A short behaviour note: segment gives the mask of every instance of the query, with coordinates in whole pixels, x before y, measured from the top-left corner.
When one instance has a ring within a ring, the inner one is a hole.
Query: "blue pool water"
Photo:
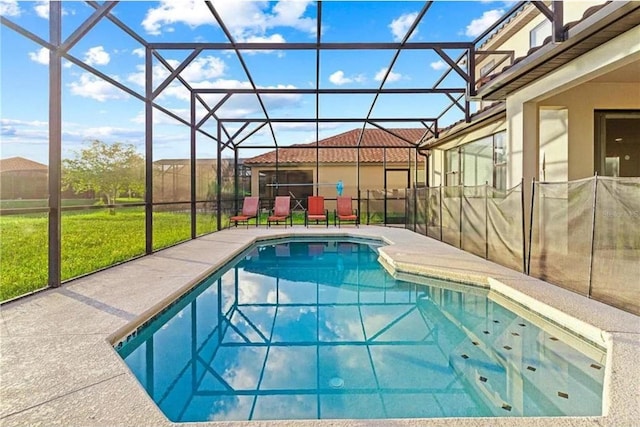
[[[605,352],[524,311],[519,315],[488,299],[484,290],[431,279],[422,284],[393,279],[378,263],[375,245],[342,241],[306,242],[291,240],[255,246],[117,345],[117,351],[155,402],[171,421],[298,419],[601,415]]]

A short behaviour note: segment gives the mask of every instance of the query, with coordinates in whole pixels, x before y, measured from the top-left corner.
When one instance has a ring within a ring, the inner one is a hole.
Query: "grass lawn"
[[[145,218],[143,208],[119,208],[114,216],[103,210],[87,212],[64,212],[62,219],[62,279],[66,280],[145,254]],[[0,217],[0,300],[6,300],[46,286],[48,274],[48,222],[46,214],[4,216]],[[154,249],[159,249],[190,238],[190,213],[154,212]],[[215,217],[210,214],[197,214],[196,230],[198,235],[217,230]]]
[[[145,216],[143,207],[117,208],[114,216],[108,210],[74,211],[64,212],[62,218],[62,279],[67,280],[145,254]],[[0,215],[0,300],[6,300],[45,287],[47,283],[48,273],[48,220],[46,214]],[[184,205],[185,211],[177,212],[153,212],[153,249],[157,250],[189,239],[191,235],[189,205]],[[216,217],[209,213],[198,213],[196,217],[196,235],[203,235],[217,230]],[[293,215],[293,224],[304,225],[304,213],[295,211]],[[262,213],[259,225],[266,226],[268,214]],[[224,216],[222,227],[228,227],[228,217]],[[333,216],[331,212],[329,223],[333,227]],[[366,218],[361,222],[366,223]]]
[[[46,208],[48,205],[48,199],[25,199],[23,200],[0,200],[0,209],[11,209],[34,208]],[[96,203],[97,199],[62,199],[62,206],[90,206]]]

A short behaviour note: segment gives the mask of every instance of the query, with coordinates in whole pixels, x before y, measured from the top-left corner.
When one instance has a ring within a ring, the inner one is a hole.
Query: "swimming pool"
[[[346,241],[303,242],[290,240],[256,245],[193,290],[117,346],[118,352],[159,407],[172,421],[275,419],[526,416],[601,415],[605,351],[582,341],[558,327],[524,313],[517,315],[487,297],[487,290],[428,279],[426,285],[393,279],[378,263],[375,245]]]

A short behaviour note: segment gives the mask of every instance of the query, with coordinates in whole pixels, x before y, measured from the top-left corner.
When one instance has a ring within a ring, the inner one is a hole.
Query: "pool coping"
[[[640,399],[637,386],[640,382],[640,318],[490,262],[442,243],[403,229],[363,226],[359,228],[324,229],[314,228],[229,229],[199,238],[71,282],[58,289],[53,289],[3,305],[0,310],[0,425],[151,425],[198,426],[312,425],[353,426],[359,425],[438,426],[592,426],[633,426],[640,418]],[[326,236],[378,238],[387,244],[379,250],[381,257],[399,273],[419,274],[473,284],[514,300],[607,348],[603,416],[593,417],[452,418],[379,420],[321,420],[203,423],[172,423],[165,418],[117,355],[110,343],[135,325],[140,324],[194,285],[259,240],[291,237],[317,237]]]

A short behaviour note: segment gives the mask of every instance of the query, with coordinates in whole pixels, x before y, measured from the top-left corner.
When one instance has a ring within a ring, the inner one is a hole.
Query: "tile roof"
[[[421,142],[421,146],[424,148],[430,148],[445,142],[445,138],[455,135],[467,129],[477,123],[489,117],[506,112],[506,103],[503,101],[497,101],[487,105],[470,115],[470,121],[465,123],[465,118],[457,121],[448,126],[438,129],[439,134],[437,138],[431,133],[425,136]]]
[[[550,44],[552,40],[552,36],[547,36],[541,45],[530,48],[525,55],[515,58],[511,64],[505,66],[499,71],[480,78],[477,82],[477,87],[480,88],[486,85],[492,80],[541,49],[543,47]],[[569,22],[563,26],[563,33],[565,39],[569,37],[569,30],[595,13],[612,2],[610,1],[606,1],[604,3],[590,7],[584,11],[582,17],[578,20]]]
[[[0,159],[0,172],[19,171],[41,171],[48,172],[48,166],[22,157],[12,157],[4,159]]]
[[[366,129],[360,147],[360,163],[382,163],[384,159],[384,151],[382,147],[386,147],[386,161],[391,163],[407,161],[409,155],[407,149],[415,146],[380,129]],[[361,129],[352,129],[352,130],[318,141],[319,151],[317,160],[321,163],[354,163],[358,160],[356,148]],[[286,147],[280,147],[278,154],[278,164],[311,163],[316,163],[316,142],[304,144],[297,144]],[[425,132],[425,128],[391,128],[389,131],[408,140],[417,142]],[[245,165],[276,164],[276,151],[274,150],[243,161]]]

